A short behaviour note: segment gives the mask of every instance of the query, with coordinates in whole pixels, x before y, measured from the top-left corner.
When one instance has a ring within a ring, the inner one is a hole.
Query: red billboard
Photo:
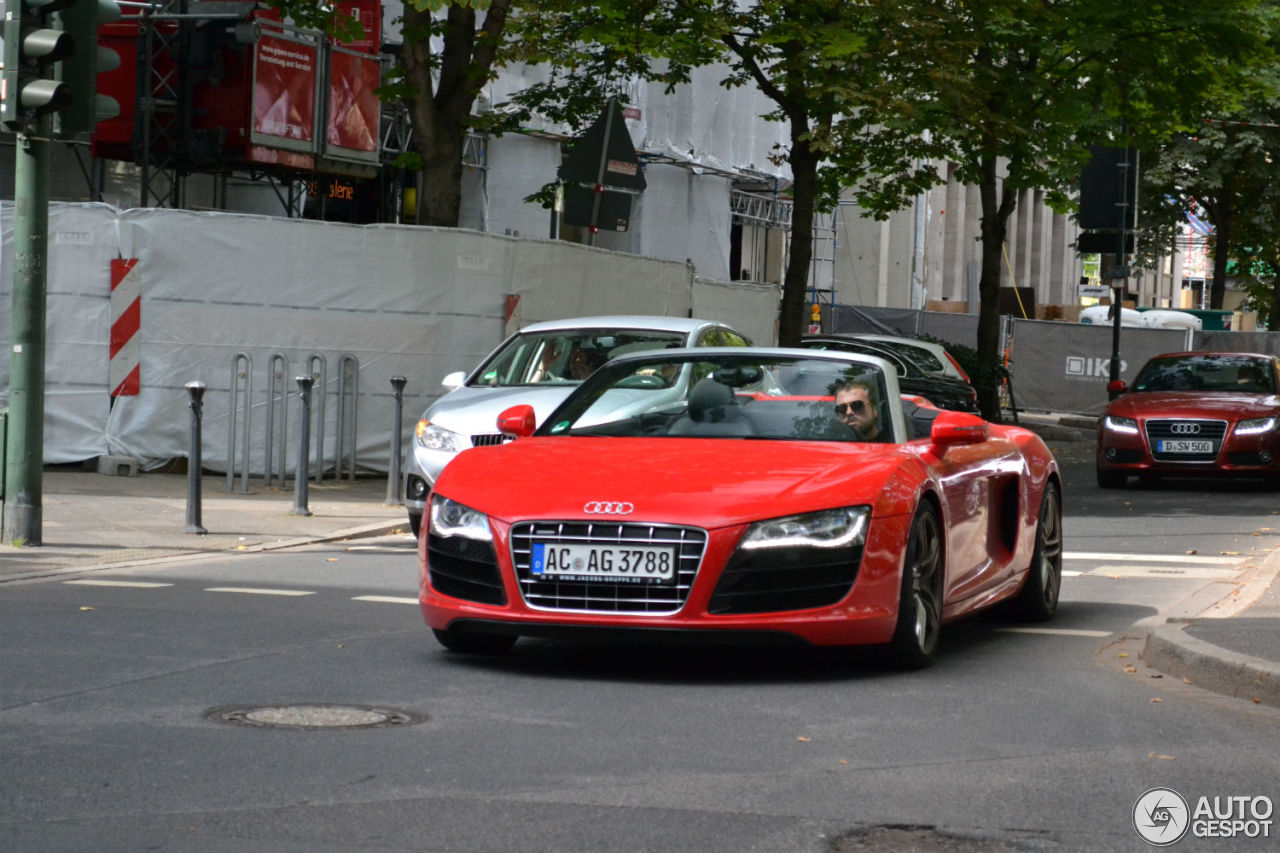
[[[380,62],[376,56],[355,52],[335,46],[329,52],[326,148],[325,155],[348,159],[377,161],[379,141],[380,102],[375,92],[380,83]]]

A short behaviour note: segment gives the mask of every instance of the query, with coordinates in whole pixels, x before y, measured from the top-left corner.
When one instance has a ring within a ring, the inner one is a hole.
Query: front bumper
[[[1164,475],[1178,477],[1231,476],[1273,478],[1280,475],[1280,434],[1274,431],[1249,435],[1236,435],[1233,425],[1229,426],[1223,438],[1215,443],[1215,450],[1198,458],[1182,460],[1154,452],[1145,422],[1140,421],[1137,433],[1120,432],[1107,428],[1104,421],[1099,424],[1096,459],[1098,471],[1139,475]]]
[[[829,646],[888,643],[896,625],[903,547],[910,518],[893,517],[871,525],[851,587],[835,603],[801,609],[740,613],[722,613],[717,594],[745,527],[707,531],[706,545],[685,599],[673,611],[650,613],[565,609],[530,602],[518,577],[508,529],[500,529],[490,556],[467,555],[475,564],[490,561],[482,583],[459,582],[457,573],[439,580],[452,594],[445,594],[432,583],[429,556],[431,538],[425,530],[419,541],[419,601],[428,628],[562,638],[602,638],[757,643],[801,643]],[[439,570],[454,572],[456,564]]]

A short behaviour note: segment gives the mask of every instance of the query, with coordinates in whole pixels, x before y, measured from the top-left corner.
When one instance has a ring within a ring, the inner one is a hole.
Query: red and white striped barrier
[[[111,264],[111,286],[110,303],[111,319],[109,369],[109,385],[111,397],[138,395],[140,391],[140,343],[139,339],[141,274],[136,259],[112,259]]]

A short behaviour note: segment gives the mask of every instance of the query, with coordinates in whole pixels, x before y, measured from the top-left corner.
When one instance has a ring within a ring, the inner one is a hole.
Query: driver
[[[851,380],[843,383],[836,388],[834,396],[836,417],[843,423],[850,427],[861,441],[874,441],[880,439],[879,410],[874,387],[871,383],[861,380]]]

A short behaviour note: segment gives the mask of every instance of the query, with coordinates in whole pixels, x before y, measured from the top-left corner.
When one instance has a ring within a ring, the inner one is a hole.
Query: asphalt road
[[[947,627],[943,657],[928,671],[901,674],[881,667],[874,652],[588,646],[522,641],[510,655],[484,659],[447,654],[435,644],[413,603],[416,582],[411,540],[396,537],[0,586],[0,849],[7,851],[601,851],[1147,850],[1132,825],[1134,803],[1146,790],[1165,785],[1188,797],[1280,795],[1275,769],[1280,712],[1219,696],[1147,670],[1138,659],[1140,628],[1276,544],[1269,529],[1274,495],[1182,488],[1101,492],[1093,486],[1091,461],[1065,448],[1068,570],[1060,616],[1044,630],[984,617]],[[1241,838],[1182,841],[1176,850],[1262,850],[1275,842]],[[255,712],[264,722],[307,722],[308,729],[230,723]],[[364,729],[331,725],[368,716],[393,723]]]

